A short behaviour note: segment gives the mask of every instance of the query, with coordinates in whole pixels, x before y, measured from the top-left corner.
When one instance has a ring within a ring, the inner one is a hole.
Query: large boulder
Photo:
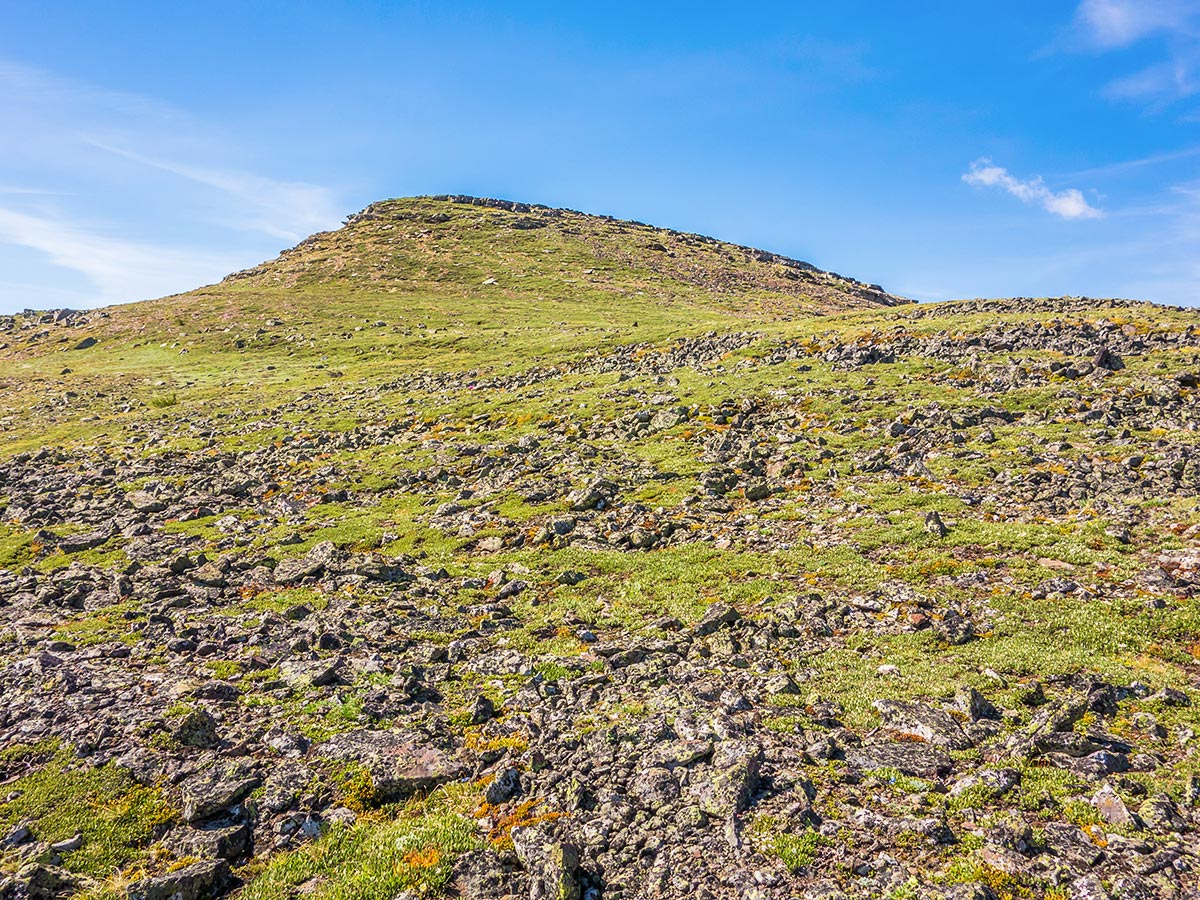
[[[218,859],[202,861],[168,873],[136,882],[129,887],[127,893],[129,900],[203,900],[221,895],[235,883],[227,861]]]
[[[580,861],[580,850],[575,844],[561,839],[556,833],[553,823],[547,822],[529,826],[512,828],[512,838],[515,852],[530,876],[530,900],[579,900],[582,892],[578,876]]]
[[[940,747],[958,750],[970,748],[972,742],[956,719],[946,712],[921,702],[910,702],[881,699],[873,704],[880,714],[885,728],[900,734],[918,738]]]
[[[354,763],[363,767],[370,776],[375,800],[385,802],[405,798],[415,793],[464,776],[467,769],[460,760],[429,744],[427,740],[415,732],[360,729],[336,735],[312,749],[311,756]]]
[[[850,748],[845,751],[845,761],[851,768],[863,770],[890,768],[912,777],[932,778],[944,776],[952,770],[953,762],[948,754],[927,744],[895,742],[891,743],[871,744]]]
[[[761,762],[761,749],[756,745],[747,741],[729,740],[718,743],[714,748],[711,766],[695,770],[691,789],[701,809],[708,814],[721,819],[727,819],[748,808],[757,787]]]
[[[211,818],[224,813],[262,783],[259,774],[244,763],[235,763],[231,765],[218,765],[189,777],[181,786],[184,822],[192,823]]]

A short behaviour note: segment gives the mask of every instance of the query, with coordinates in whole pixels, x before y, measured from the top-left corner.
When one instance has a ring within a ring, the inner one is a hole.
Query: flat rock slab
[[[941,777],[952,771],[953,763],[949,755],[943,751],[925,744],[896,742],[883,744],[867,745],[846,749],[845,760],[850,767],[861,770],[892,768],[912,777]]]
[[[183,818],[185,822],[192,823],[211,818],[224,812],[242,799],[261,783],[261,776],[247,766],[235,764],[231,766],[218,766],[196,774],[184,781],[181,787],[183,806]]]
[[[280,674],[284,681],[293,686],[300,687],[321,687],[336,683],[340,678],[344,664],[340,657],[316,659],[284,659],[279,665]]]
[[[136,882],[127,889],[128,900],[203,900],[223,894],[235,881],[227,862],[223,860],[205,860],[165,874]]]
[[[310,755],[314,757],[356,763],[364,767],[370,775],[374,791],[381,802],[403,798],[464,776],[468,770],[461,762],[438,748],[430,746],[425,738],[414,732],[359,729],[337,735],[314,748]]]
[[[318,576],[325,571],[326,567],[333,561],[337,553],[335,545],[329,541],[324,541],[317,544],[302,557],[287,557],[278,563],[273,574],[276,584],[286,584]]]
[[[882,699],[876,701],[874,706],[880,713],[884,726],[890,730],[903,734],[918,737],[937,746],[960,750],[969,748],[972,743],[957,720],[948,713],[924,703],[897,701]]]

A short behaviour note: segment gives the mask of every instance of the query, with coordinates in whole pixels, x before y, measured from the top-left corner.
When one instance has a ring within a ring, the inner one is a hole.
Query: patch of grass
[[[919,778],[908,776],[894,768],[885,767],[872,770],[864,774],[879,780],[903,793],[916,794],[928,793],[934,786],[929,782]]]
[[[60,623],[54,630],[54,638],[67,641],[81,648],[99,643],[118,642],[134,645],[141,637],[130,625],[142,618],[134,602],[121,602],[96,611],[78,614]]]
[[[818,850],[826,841],[818,831],[808,829],[798,832],[787,831],[778,817],[770,814],[760,814],[752,821],[750,831],[752,844],[761,852],[778,859],[793,872],[805,869],[815,861]]]
[[[244,666],[239,660],[210,660],[204,664],[212,673],[214,678],[223,680],[227,680],[242,673]]]
[[[125,770],[113,764],[92,768],[80,763],[69,749],[61,748],[33,771],[6,785],[5,792],[15,794],[14,799],[0,803],[0,830],[5,830],[24,820],[32,821],[32,830],[38,840],[53,842],[64,840],[80,834],[83,840],[80,849],[64,855],[64,867],[74,872],[98,878],[108,877],[120,868],[147,856],[151,844],[177,815],[158,790],[138,785]]]
[[[313,843],[301,849],[272,858],[247,885],[240,896],[245,900],[291,900],[300,884],[306,884],[305,896],[318,900],[380,900],[407,890],[424,896],[439,894],[449,881],[454,860],[460,853],[483,846],[475,824],[467,814],[470,798],[460,792],[442,790],[423,800],[414,801],[392,818],[365,818],[353,825],[334,825]]]
[[[33,533],[21,531],[9,526],[0,526],[0,569],[16,570],[33,562],[41,548],[35,540]]]

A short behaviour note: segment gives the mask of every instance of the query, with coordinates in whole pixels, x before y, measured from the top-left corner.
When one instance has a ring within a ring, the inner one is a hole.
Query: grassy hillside
[[[0,862],[9,891],[50,879],[57,893],[216,896],[243,880],[247,897],[546,896],[579,897],[1183,897],[1196,872],[1200,811],[1200,602],[1199,334],[1194,311],[1080,297],[908,305],[872,287],[756,251],[632,223],[514,204],[421,199],[385,201],[257,268],[186,295],[85,314],[16,317],[4,332],[0,494],[0,742]]]
[[[46,436],[69,440],[107,430],[81,421],[101,414],[106,422],[171,395],[204,409],[234,409],[330,384],[336,377],[371,383],[408,371],[516,371],[636,342],[657,343],[710,330],[739,330],[810,314],[907,302],[880,290],[774,254],[630,222],[498,201],[459,202],[425,198],[379,202],[351,218],[343,229],[313,236],[277,259],[188,294],[45,321],[38,315],[0,320],[0,390],[12,411],[0,440],[29,447],[31,418],[49,430]]]

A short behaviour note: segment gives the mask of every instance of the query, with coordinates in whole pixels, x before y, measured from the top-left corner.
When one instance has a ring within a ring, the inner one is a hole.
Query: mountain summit
[[[882,287],[821,270],[812,265],[770,252],[632,221],[505,200],[445,195],[380,201],[349,217],[341,230],[314,235],[269,263],[230,276],[230,280],[266,285],[305,285],[344,282],[359,288],[406,289],[457,284],[465,287],[498,286],[497,290],[558,296],[637,293],[649,302],[677,300],[742,305],[751,299],[764,305],[760,312],[822,312],[896,305],[911,302],[885,292]]]

